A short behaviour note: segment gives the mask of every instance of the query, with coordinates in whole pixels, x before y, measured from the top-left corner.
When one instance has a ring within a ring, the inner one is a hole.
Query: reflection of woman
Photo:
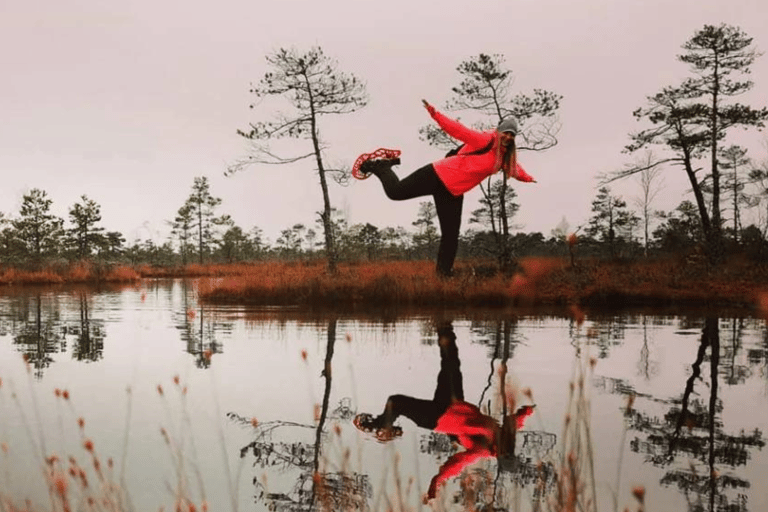
[[[399,159],[378,159],[366,160],[357,168],[353,169],[353,175],[363,179],[372,173],[379,178],[388,197],[393,200],[404,200],[424,196],[433,196],[441,232],[437,261],[437,270],[440,275],[450,276],[457,251],[463,200],[463,194],[476,186],[489,176],[502,170],[511,178],[526,182],[536,181],[518,164],[515,137],[519,131],[515,118],[508,118],[501,122],[495,131],[482,132],[469,128],[437,111],[432,105],[422,100],[430,115],[446,133],[464,144],[458,151],[445,158],[423,166],[401,180],[394,173],[390,167],[399,163]]]
[[[402,429],[393,423],[401,415],[410,419],[419,426],[446,434],[466,449],[450,457],[440,468],[438,473],[432,480],[425,498],[429,500],[435,498],[438,487],[451,477],[460,474],[465,467],[482,458],[513,452],[515,432],[522,427],[526,418],[532,414],[534,406],[521,406],[512,416],[505,418],[501,425],[492,417],[482,414],[477,406],[464,401],[462,374],[453,329],[448,326],[438,329],[438,342],[441,358],[441,367],[433,400],[418,399],[403,395],[393,395],[388,398],[383,413],[374,418],[369,414],[359,414],[354,421],[356,428],[368,432],[374,432],[379,441],[386,441],[402,435]]]

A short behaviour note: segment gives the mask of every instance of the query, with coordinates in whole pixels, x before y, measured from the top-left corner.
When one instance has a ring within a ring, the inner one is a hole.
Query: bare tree
[[[663,184],[663,179],[661,176],[662,168],[650,166],[654,160],[653,152],[647,151],[638,166],[645,168],[639,174],[639,182],[641,189],[641,196],[635,199],[635,205],[639,208],[644,231],[644,255],[648,257],[648,252],[649,232],[651,220],[654,215],[651,205],[661,189]]]
[[[764,237],[768,234],[768,158],[764,158],[758,165],[749,171],[749,180],[752,185],[757,188],[755,195],[755,206],[763,204],[763,211],[758,213],[759,217],[760,228]],[[764,141],[764,149],[768,152],[768,140]]]
[[[252,122],[248,130],[238,130],[238,134],[252,142],[251,154],[228,168],[229,175],[253,164],[288,164],[314,158],[322,192],[324,209],[318,214],[324,226],[325,242],[329,272],[336,272],[337,258],[331,215],[332,209],[328,188],[327,173],[335,173],[343,181],[345,174],[342,170],[326,168],[323,152],[328,148],[322,140],[318,121],[322,116],[351,113],[367,105],[367,96],[364,84],[353,75],[340,72],[335,61],[325,55],[320,47],[315,47],[306,52],[282,48],[265,58],[273,70],[266,73],[259,83],[249,90],[260,101],[268,97],[282,97],[291,107],[291,113],[275,112],[273,121],[267,122],[262,121]],[[304,139],[311,142],[311,151],[291,156],[279,155],[272,151],[269,142],[282,138]],[[252,110],[261,105],[257,103],[251,105]]]
[[[737,145],[731,145],[726,148],[719,149],[719,156],[721,160],[720,165],[725,171],[722,173],[725,196],[730,196],[731,203],[734,241],[739,244],[739,234],[742,228],[741,217],[741,206],[753,206],[757,203],[744,192],[745,182],[741,177],[739,172],[751,166],[751,160],[747,156],[747,150]]]

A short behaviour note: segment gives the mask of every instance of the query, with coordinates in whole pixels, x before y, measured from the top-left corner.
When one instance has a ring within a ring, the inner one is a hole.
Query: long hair
[[[516,139],[513,137],[509,145],[508,145],[502,158],[501,170],[502,168],[509,177],[516,169],[517,167],[517,160]]]

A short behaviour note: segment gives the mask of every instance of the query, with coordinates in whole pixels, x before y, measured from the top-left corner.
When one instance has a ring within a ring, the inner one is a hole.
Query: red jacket
[[[449,191],[455,196],[461,195],[478,185],[486,178],[500,170],[502,156],[499,150],[499,138],[496,131],[481,132],[467,127],[457,121],[447,117],[433,108],[429,108],[429,112],[432,117],[447,134],[465,144],[456,155],[439,160],[433,163],[436,173]],[[509,175],[521,181],[529,182],[534,181],[518,163],[517,169]],[[483,154],[471,155],[466,154],[483,148],[487,145],[493,141],[491,149]]]
[[[459,443],[467,450],[453,455],[440,467],[438,474],[433,477],[426,498],[431,500],[436,496],[437,488],[449,478],[460,474],[464,468],[480,459],[496,456],[496,447],[500,426],[492,417],[482,414],[477,406],[464,401],[456,401],[450,405],[438,420],[434,431],[457,436]],[[522,429],[526,419],[533,413],[533,406],[522,406],[513,416],[515,430]]]

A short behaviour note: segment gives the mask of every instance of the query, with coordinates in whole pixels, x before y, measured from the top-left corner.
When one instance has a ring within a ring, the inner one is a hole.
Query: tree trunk
[[[614,201],[609,195],[608,200],[608,204],[609,228],[608,232],[609,244],[609,249],[611,258],[615,258],[615,249],[614,245],[615,237],[614,221],[613,217]]]
[[[709,438],[709,445],[708,460],[710,472],[709,476],[710,492],[710,510],[715,511],[715,499],[717,495],[717,474],[715,470],[715,426],[718,390],[718,376],[720,357],[719,322],[719,318],[715,317],[709,317],[706,319],[705,330],[709,332],[710,357],[710,390],[708,418],[709,422],[708,428]]]
[[[649,230],[649,218],[650,214],[647,204],[644,208],[644,257],[647,258],[648,256],[648,252]]]
[[[720,207],[720,176],[717,157],[718,104],[719,82],[719,62],[716,54],[713,74],[714,80],[712,95],[711,120],[711,169],[713,185],[712,198],[712,214],[711,239],[708,243],[710,258],[710,262],[715,265],[722,262],[724,250],[722,236],[722,225]]]
[[[199,264],[202,265],[203,263],[203,246],[202,223],[202,205],[199,205],[198,210],[198,238],[199,260]]]
[[[323,164],[319,141],[314,100],[313,92],[307,77],[307,92],[309,97],[311,132],[312,140],[323,197],[324,207],[322,217],[328,268],[328,271],[333,274],[337,273],[337,258],[332,220],[332,212],[327,181]]]
[[[696,201],[700,216],[705,242],[707,258],[709,263],[715,265],[719,263],[722,259],[722,241],[720,237],[721,232],[714,227],[706,208],[706,202],[702,191],[693,169],[689,150],[683,148],[683,162],[685,170],[691,184]]]
[[[501,233],[500,242],[500,250],[499,259],[501,269],[504,274],[509,273],[511,269],[511,257],[509,243],[509,226],[506,208],[507,177],[506,172],[502,171],[502,185],[499,196],[500,206]]]
[[[320,457],[322,437],[327,415],[332,384],[332,362],[336,337],[337,318],[333,318],[328,322],[326,354],[323,371],[321,373],[325,380],[325,384],[321,408],[315,435],[314,453],[313,462],[313,475],[320,475]],[[318,495],[318,479],[313,478],[310,502],[308,510],[313,510],[315,501]]]
[[[739,241],[739,237],[740,215],[738,201],[738,184],[736,163],[734,161],[733,190],[733,206],[734,216],[733,220],[734,238],[734,242],[738,245]]]
[[[481,183],[480,188],[488,204],[488,211],[493,239],[497,247],[497,261],[501,267],[501,257],[500,257],[502,245],[502,236],[499,230],[501,226],[497,226],[496,221],[495,206],[493,201],[491,180],[490,176],[487,181],[487,192]]]

